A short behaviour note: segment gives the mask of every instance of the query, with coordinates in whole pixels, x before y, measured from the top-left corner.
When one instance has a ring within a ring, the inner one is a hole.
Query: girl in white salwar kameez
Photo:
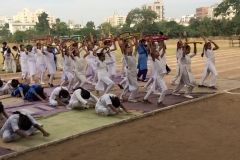
[[[111,57],[109,57],[107,53],[105,56],[105,61],[107,62],[111,62],[113,60],[114,63],[107,65],[107,69],[109,73],[110,77],[110,79],[112,79],[113,81],[113,79],[116,74],[116,61],[115,52],[113,51],[117,50],[116,44],[114,40],[114,42],[109,41],[105,41],[104,44],[105,46],[109,46],[110,48],[110,53]]]
[[[189,98],[194,98],[190,95],[193,89],[196,84],[195,80],[191,72],[191,58],[195,56],[197,52],[196,45],[196,43],[194,43],[194,53],[189,54],[191,49],[191,47],[189,45],[185,44],[183,48],[183,52],[181,57],[180,60],[181,65],[180,68],[180,81],[178,85],[175,88],[172,93],[172,95],[179,96],[181,95],[177,93],[186,85],[187,89],[184,95],[184,97]]]
[[[131,113],[128,109],[124,107],[122,103],[120,103],[120,101],[118,97],[116,95],[112,94],[105,94],[101,97],[100,97],[96,104],[95,110],[97,114],[104,116],[114,115],[116,114],[120,115],[121,114],[120,112],[122,108],[126,113]]]
[[[42,49],[41,43],[37,43],[37,48],[35,50],[36,60],[37,70],[39,74],[39,78],[40,82],[39,83],[43,85],[45,84],[43,80],[46,69],[45,58],[44,53],[43,55],[42,51],[41,47]]]
[[[67,81],[67,80],[69,81],[68,85],[67,89],[68,87],[68,91],[69,90],[73,82],[74,78],[73,74],[72,73],[72,59],[70,55],[70,53],[71,55],[70,50],[66,50],[65,55],[63,51],[62,56],[64,60],[63,65],[64,63],[63,67],[63,71],[62,73],[64,77],[62,78],[64,79],[61,84],[60,86],[63,86]]]
[[[25,51],[24,46],[25,45],[20,45],[20,51],[19,49],[18,54],[20,58],[20,62],[22,74],[22,80],[26,80],[26,79],[28,75],[29,68],[28,67],[28,57]]]
[[[206,57],[207,58],[206,61],[206,65],[204,71],[203,76],[198,86],[198,87],[202,88],[200,87],[207,87],[203,85],[204,82],[210,73],[212,74],[212,78],[209,85],[209,89],[218,89],[215,86],[215,82],[217,78],[218,73],[217,72],[216,68],[215,67],[215,56],[213,51],[219,49],[219,46],[217,44],[210,40],[206,41],[208,40],[204,37],[205,43],[204,47],[204,51],[203,53]],[[214,48],[212,48],[211,43],[214,45]]]
[[[128,99],[129,102],[131,102],[135,103],[139,101],[135,100],[136,95],[139,88],[138,82],[137,79],[137,65],[136,58],[138,47],[138,41],[136,37],[135,38],[135,43],[134,41],[135,47],[134,53],[133,50],[133,46],[130,44],[126,44],[128,45],[124,46],[124,58],[126,62],[127,67],[126,74],[126,79],[127,81],[123,91],[120,97],[120,100],[123,100],[124,96],[130,91],[130,95]]]
[[[90,92],[80,87],[76,89],[73,93],[70,100],[68,106],[67,104],[67,109],[87,109],[93,107],[95,107],[96,102],[97,104],[98,98]]]
[[[78,87],[83,87],[85,85],[86,81],[86,77],[84,67],[84,59],[88,54],[88,53],[86,54],[82,57],[81,57],[79,49],[74,49],[73,51],[73,55],[70,55],[74,62],[74,68],[75,68],[74,73],[74,75],[75,73],[74,78],[77,83],[73,86],[73,90],[77,88]]]
[[[31,84],[35,84],[34,77],[36,75],[37,71],[36,61],[35,54],[34,50],[32,50],[33,46],[29,45],[27,45],[26,48],[27,49],[26,53],[28,58],[26,59],[28,59],[28,63],[30,78],[30,82]]]
[[[97,55],[98,56],[97,63],[97,67],[98,77],[98,81],[95,87],[95,88],[97,92],[98,95],[98,91],[105,91],[104,94],[105,94],[109,93],[112,88],[114,87],[114,83],[110,78],[110,76],[107,70],[107,65],[114,63],[113,59],[111,62],[105,62],[105,54],[108,54],[109,57],[111,57],[110,53],[107,50],[107,53],[103,53],[105,52],[105,49],[101,49],[99,54],[98,52]]]
[[[177,60],[176,73],[174,77],[171,82],[172,86],[173,85],[177,84],[175,83],[178,78],[179,78],[180,74],[180,65],[181,67],[180,61],[183,50],[183,44],[181,38],[181,34],[180,32],[180,37],[178,42],[177,43],[176,56]],[[186,36],[186,33],[185,34]]]
[[[164,107],[165,105],[163,102],[164,99],[168,88],[167,87],[163,79],[165,74],[166,74],[166,66],[163,59],[165,52],[165,46],[163,42],[161,41],[159,42],[160,52],[156,51],[156,44],[154,43],[152,43],[151,54],[153,62],[155,68],[155,72],[153,78],[154,78],[153,85],[149,91],[148,91],[146,95],[143,99],[143,102],[146,103],[152,103],[148,101],[148,97],[152,94],[155,93],[153,92],[159,88],[161,89],[161,93],[159,98],[157,104],[159,107]]]
[[[89,53],[87,57],[86,58],[87,63],[86,72],[85,72],[87,77],[88,76],[89,76],[87,80],[88,83],[91,79],[92,80],[92,84],[95,84],[96,83],[97,75],[97,68],[96,64],[97,58],[98,57],[94,56],[93,51],[93,47],[91,43],[89,43],[87,48]]]
[[[50,87],[54,87],[53,85],[53,81],[54,75],[56,72],[56,66],[54,60],[54,53],[52,53],[52,48],[53,48],[50,44],[49,46],[48,44],[47,49],[45,52],[42,47],[42,52],[45,56],[46,64],[48,71],[48,72],[50,75],[49,81],[49,85]]]

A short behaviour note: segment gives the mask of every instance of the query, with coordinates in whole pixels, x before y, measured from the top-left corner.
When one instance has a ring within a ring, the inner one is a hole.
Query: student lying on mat
[[[37,122],[32,116],[27,113],[16,111],[9,117],[3,126],[0,131],[0,136],[2,137],[3,141],[7,143],[15,141],[21,138],[30,139],[32,139],[32,137],[30,137],[31,134],[37,130],[40,130],[45,138],[50,136],[50,134],[44,130],[41,126],[41,124],[37,123]]]
[[[44,92],[44,88],[40,85],[37,84],[33,85],[32,85],[28,91],[27,91],[25,95],[24,100],[33,101],[38,101],[40,100],[45,103],[48,102],[49,99],[47,93]]]
[[[68,110],[69,109],[75,109],[73,108],[80,109],[87,109],[91,107],[95,107],[95,105],[98,100],[98,98],[90,92],[80,87],[76,89],[75,89],[72,96],[71,97],[71,98],[68,105],[66,106]]]
[[[96,113],[103,116],[113,115],[117,114],[119,115],[121,114],[120,111],[122,109],[127,113],[132,113],[129,110],[124,107],[122,103],[121,104],[119,99],[116,95],[112,94],[104,94],[102,97],[101,96],[97,102],[95,109]]]
[[[15,88],[14,88],[11,95],[14,97],[20,97],[24,98],[25,96],[25,95],[30,88],[31,87],[27,84],[20,84]]]
[[[9,80],[1,89],[1,91],[5,94],[11,94],[14,88],[15,88],[19,85],[19,81],[16,79],[11,79],[13,80]]]
[[[64,106],[66,107],[68,102],[70,98],[70,95],[66,87],[58,87],[54,89],[51,94],[49,100],[49,104],[53,106]]]

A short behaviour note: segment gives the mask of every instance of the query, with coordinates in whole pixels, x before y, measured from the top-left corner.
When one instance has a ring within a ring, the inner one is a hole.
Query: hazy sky
[[[8,0],[1,2],[2,6],[0,10],[0,15],[7,15],[11,17],[21,11],[26,7],[30,9],[31,12],[33,12],[37,9],[44,9],[48,13],[52,15],[56,18],[60,18],[61,20],[66,22],[70,19],[74,20],[76,24],[77,23],[85,25],[87,21],[94,21],[97,26],[103,22],[105,17],[111,16],[115,12],[121,15],[126,15],[132,9],[139,7],[143,4],[147,3],[151,3],[155,0]],[[163,0],[165,7],[165,17],[179,18],[183,15],[190,14],[194,14],[197,7],[209,6],[215,3],[219,3],[223,0]]]

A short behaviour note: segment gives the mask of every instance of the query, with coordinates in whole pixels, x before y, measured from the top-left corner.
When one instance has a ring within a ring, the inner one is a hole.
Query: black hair
[[[115,108],[119,108],[120,104],[120,101],[118,97],[111,97],[110,95],[110,97],[112,104]]]
[[[13,46],[12,49],[15,49],[13,50],[17,49],[17,46]]]
[[[11,51],[9,47],[7,50],[7,53],[11,53]]]
[[[21,48],[25,45],[21,44],[20,47]]]
[[[104,40],[104,45],[106,45],[111,42],[107,40],[105,42]]]
[[[142,43],[147,41],[145,39],[141,39],[140,41],[139,39],[139,43]]]
[[[81,89],[82,92],[81,93],[82,98],[85,99],[89,99],[90,97],[90,92],[89,91],[84,89],[85,88],[79,87],[73,90],[75,91],[79,89]]]
[[[3,42],[2,44],[7,45],[7,42]]]
[[[42,43],[39,42],[35,45],[37,46]]]
[[[0,113],[3,113],[4,107],[1,101],[0,102]]]
[[[101,53],[97,53],[97,55],[99,58],[103,55],[104,55],[103,51],[105,50],[103,49],[99,52]]]
[[[183,47],[186,49],[190,49],[190,47],[191,46],[187,45]]]
[[[42,95],[43,95],[43,92],[44,88],[42,87],[39,88],[38,86],[35,90],[37,94]]]
[[[3,85],[3,83],[1,79],[0,80],[0,87],[4,86]]]
[[[60,97],[67,98],[69,96],[69,92],[66,90],[62,89],[59,93],[59,99]]]
[[[159,33],[160,35],[164,35],[164,34],[161,30]]]
[[[21,115],[21,123],[19,125],[20,129],[24,130],[25,131],[29,130],[32,126],[32,123],[28,117],[29,116],[24,115],[20,112],[19,111],[15,111],[15,112],[12,113],[15,114],[19,114],[20,117]]]
[[[12,87],[15,88],[19,85],[19,81],[16,79],[12,79],[11,84]]]

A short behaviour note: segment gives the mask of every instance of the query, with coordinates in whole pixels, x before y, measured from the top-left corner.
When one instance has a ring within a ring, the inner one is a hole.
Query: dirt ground
[[[46,160],[50,159],[63,160],[72,159],[70,160],[80,159],[87,160],[145,160],[149,159],[154,160],[171,160],[175,159],[182,160],[225,160],[227,159],[236,160],[240,159],[240,135],[239,119],[240,111],[240,95],[235,95],[226,93],[191,104],[186,105],[144,118],[110,128],[99,131],[73,139],[57,145],[47,147],[30,152],[11,159],[12,160],[33,160]],[[233,92],[240,92],[240,89]]]

